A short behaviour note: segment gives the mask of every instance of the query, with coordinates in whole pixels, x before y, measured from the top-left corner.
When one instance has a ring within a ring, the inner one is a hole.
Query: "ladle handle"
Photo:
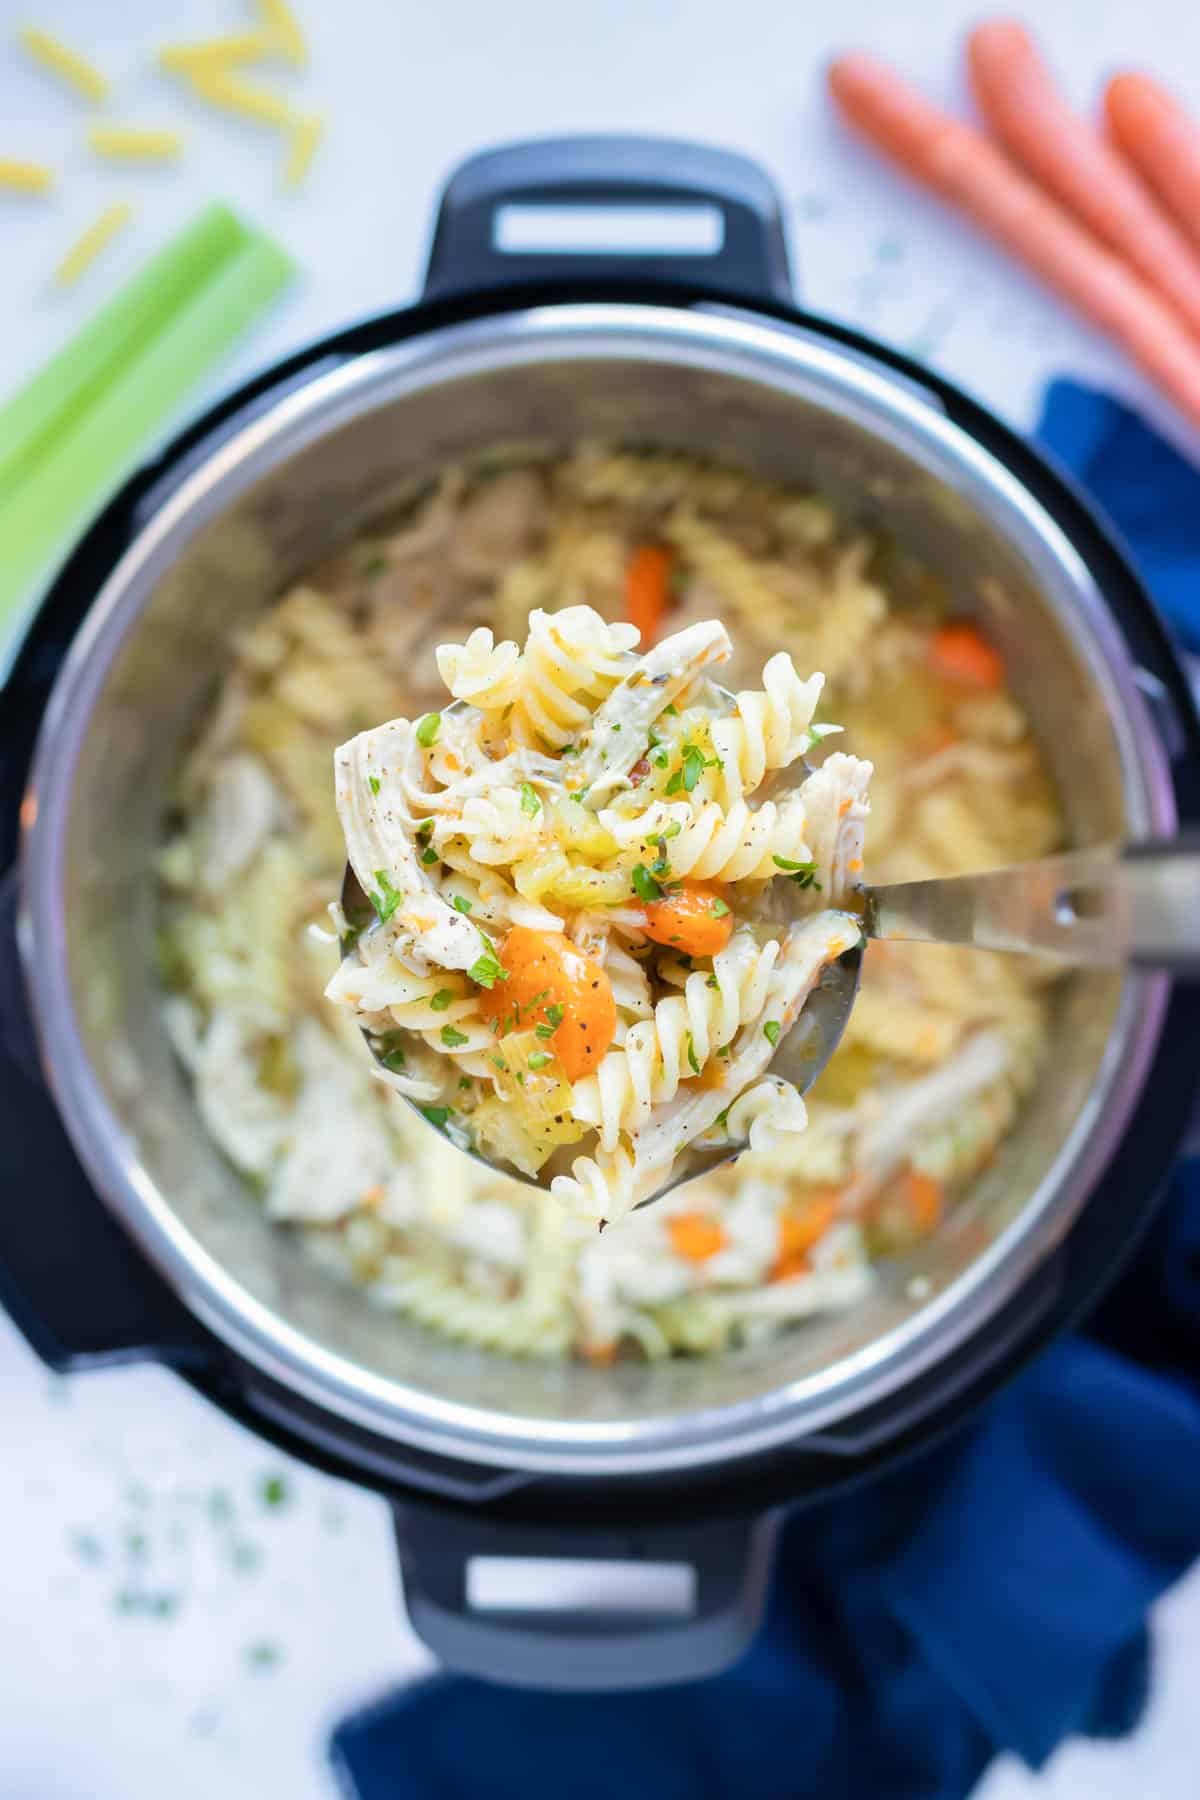
[[[1200,833],[1192,832],[1172,840],[1087,849],[983,874],[890,885],[868,892],[866,930],[872,938],[920,940],[1042,955],[1075,966],[1113,967],[1131,963],[1200,977]]]

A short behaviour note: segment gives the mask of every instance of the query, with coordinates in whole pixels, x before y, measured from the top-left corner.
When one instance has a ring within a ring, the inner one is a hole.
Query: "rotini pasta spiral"
[[[480,1293],[465,1286],[455,1273],[414,1257],[392,1256],[371,1291],[377,1301],[400,1310],[422,1324],[458,1341],[516,1356],[558,1358],[567,1352],[573,1332],[573,1319],[564,1291],[555,1303],[530,1305],[520,1296],[510,1300]]]
[[[711,974],[696,970],[687,979],[682,993],[658,1001],[653,1017],[631,1026],[624,1044],[603,1058],[594,1075],[576,1084],[574,1103],[576,1117],[598,1129],[601,1152],[616,1151],[621,1131],[633,1132],[648,1121],[654,1108],[674,1098],[682,1081],[700,1073],[711,1058],[729,1045],[743,1024],[758,1017],[766,1006],[772,973],[779,956],[779,944],[773,940],[760,949],[749,932],[741,932],[714,958]]]
[[[490,628],[480,627],[471,633],[463,645],[446,644],[436,647],[437,670],[453,696],[487,712],[498,711],[514,702],[520,690],[520,651],[515,641],[496,642]]]
[[[589,722],[596,706],[620,680],[627,667],[627,654],[637,642],[636,628],[621,624],[610,625],[588,606],[574,606],[553,614],[537,609],[530,615],[528,638],[521,659],[518,693],[510,723],[515,741],[528,745],[542,744],[558,751]]]
[[[736,694],[736,711],[713,721],[710,728],[713,745],[720,761],[721,796],[727,807],[758,787],[769,770],[785,768],[803,754],[815,740],[811,721],[823,687],[823,676],[817,675],[801,680],[787,652],[779,652],[764,665],[762,690],[745,690]]]

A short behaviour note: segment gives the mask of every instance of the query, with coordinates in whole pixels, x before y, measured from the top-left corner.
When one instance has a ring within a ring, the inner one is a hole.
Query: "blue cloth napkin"
[[[521,1800],[546,1791],[581,1800],[742,1800],[748,1795],[875,1800],[962,1800],[996,1752],[1009,1749],[1037,1767],[1068,1734],[1121,1735],[1137,1723],[1149,1685],[1148,1608],[1200,1553],[1200,1163],[1179,1169],[1170,1200],[1128,1273],[1084,1332],[1055,1344],[949,1444],[832,1506],[803,1513],[785,1533],[765,1631],[738,1667],[711,1681],[653,1692],[580,1696],[521,1691],[440,1675],[349,1719],[335,1733],[332,1758],[346,1792],[369,1800]],[[1127,409],[1102,395],[1059,381],[1047,393],[1039,436],[1114,518],[1177,632],[1200,650],[1199,473]]]

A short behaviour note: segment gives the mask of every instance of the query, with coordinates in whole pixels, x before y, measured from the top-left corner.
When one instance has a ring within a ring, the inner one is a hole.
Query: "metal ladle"
[[[1118,967],[1129,964],[1200,976],[1200,832],[1171,840],[1077,850],[996,871],[856,889],[850,904],[861,917],[863,940],[824,970],[790,1031],[779,1042],[770,1069],[805,1095],[820,1075],[839,1044],[856,998],[868,939],[922,941],[1041,956],[1067,967]],[[664,1185],[640,1204],[650,1204],[681,1184],[738,1156],[747,1145],[733,1142],[714,1147],[687,1146]],[[356,935],[372,927],[374,911],[348,865],[340,897],[344,916]],[[770,887],[771,923],[783,926],[811,914],[811,907],[801,907],[793,884],[776,880]],[[773,778],[768,792],[773,799],[798,787],[812,770],[799,761]],[[381,1052],[363,1031],[377,1061]]]

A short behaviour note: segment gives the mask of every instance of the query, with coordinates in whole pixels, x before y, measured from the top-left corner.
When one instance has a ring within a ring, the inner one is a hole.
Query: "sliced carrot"
[[[974,92],[986,122],[1002,145],[1046,191],[1058,197],[1074,214],[1174,305],[1193,330],[1200,331],[1200,260],[1170,219],[1164,216],[1123,158],[1065,102],[1026,30],[1014,20],[995,20],[980,25],[968,38],[968,64]]]
[[[951,622],[940,628],[930,640],[927,657],[930,668],[943,678],[963,686],[995,691],[1003,685],[1005,676],[1004,662],[1000,654],[975,626],[966,622]]]
[[[726,1241],[724,1231],[716,1220],[701,1212],[689,1212],[672,1216],[666,1221],[674,1252],[688,1261],[699,1263],[706,1261],[723,1249]]]
[[[897,165],[973,219],[975,223],[1021,259],[1076,308],[1125,347],[1142,369],[1194,421],[1200,424],[1200,349],[1175,313],[1123,261],[1104,248],[1059,205],[1019,171],[981,134],[934,107],[885,65],[862,52],[839,57],[828,70],[830,91],[849,122]]]
[[[676,948],[680,953],[693,956],[712,956],[727,945],[733,930],[733,915],[726,899],[724,885],[718,882],[685,882],[662,900],[647,904],[644,909],[646,935],[655,942]]]
[[[901,1187],[902,1199],[917,1232],[922,1237],[933,1231],[942,1217],[944,1198],[943,1186],[937,1179],[921,1171],[910,1168]]]
[[[547,1050],[556,1058],[569,1082],[577,1081],[593,1069],[611,1045],[616,1029],[616,1011],[610,979],[601,964],[579,950],[562,934],[517,925],[511,929],[497,953],[506,977],[479,992],[480,1011],[486,1020],[493,1021],[498,1032],[534,1030]]]
[[[1137,169],[1194,244],[1200,248],[1200,127],[1167,89],[1147,75],[1126,71],[1110,81],[1104,97],[1106,119],[1116,145]]]
[[[626,612],[629,622],[636,626],[641,635],[641,649],[646,651],[657,641],[670,601],[670,578],[673,559],[671,550],[661,546],[648,544],[638,548],[631,557],[626,569]]]
[[[781,1213],[778,1223],[778,1266],[805,1259],[835,1221],[839,1208],[840,1190],[831,1188],[816,1190],[794,1209],[790,1208]]]

